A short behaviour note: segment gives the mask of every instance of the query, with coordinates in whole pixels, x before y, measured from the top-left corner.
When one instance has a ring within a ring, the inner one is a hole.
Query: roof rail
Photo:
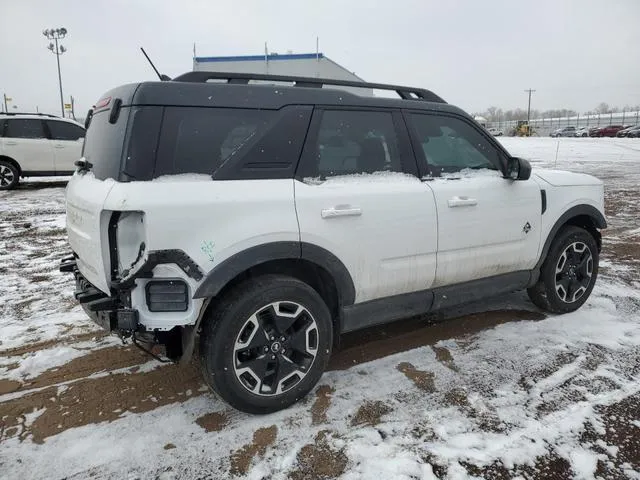
[[[53,118],[62,118],[55,115],[37,112],[33,113],[29,112],[0,112],[0,115],[5,115],[9,116],[22,115],[41,116]]]
[[[353,87],[395,91],[402,99],[419,100],[441,103],[446,103],[442,98],[429,90],[412,87],[354,81],[331,79],[325,79],[310,77],[287,76],[263,74],[225,72],[213,72],[195,71],[185,73],[173,79],[173,81],[183,82],[204,83],[212,79],[221,80],[225,80],[230,84],[247,84],[252,80],[288,82],[293,82],[294,86],[303,87],[312,87],[321,88],[325,85],[338,86],[346,86]]]

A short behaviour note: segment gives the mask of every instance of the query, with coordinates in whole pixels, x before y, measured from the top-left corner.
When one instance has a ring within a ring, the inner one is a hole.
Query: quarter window
[[[398,147],[398,143],[391,112],[383,112],[342,110],[328,110],[323,112],[315,144],[311,146],[311,161],[307,164],[302,176],[323,178],[341,175],[381,172],[385,171],[402,172],[402,167]]]
[[[499,152],[488,140],[469,124],[455,117],[421,114],[411,114],[412,123],[428,164],[430,174],[437,177],[442,173],[456,172],[466,169],[485,169],[498,170],[500,163]]]
[[[45,138],[45,136],[41,120],[37,119],[7,119],[5,126],[5,137],[14,138],[32,139]]]
[[[161,133],[155,172],[155,176],[183,173],[213,174],[228,159],[263,133],[276,112],[264,110],[209,108],[168,107],[165,114]]]

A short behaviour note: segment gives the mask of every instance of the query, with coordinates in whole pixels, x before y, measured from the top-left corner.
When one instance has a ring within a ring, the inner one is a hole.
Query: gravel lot
[[[558,168],[593,174],[605,182],[609,229],[605,231],[600,276],[591,298],[579,312],[551,317],[539,311],[520,293],[345,336],[316,390],[293,408],[267,416],[250,416],[230,409],[206,389],[195,365],[182,366],[161,364],[102,332],[87,319],[74,301],[71,278],[56,271],[60,258],[67,253],[64,225],[64,182],[26,182],[16,191],[0,193],[0,473],[1,478],[145,478],[179,479],[243,477],[255,479],[387,478],[640,478],[640,176],[640,141],[632,139],[588,139],[508,138],[501,140],[513,154],[530,159],[536,168]]]

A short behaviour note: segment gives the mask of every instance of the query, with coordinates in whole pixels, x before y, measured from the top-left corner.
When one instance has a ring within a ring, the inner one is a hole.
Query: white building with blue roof
[[[296,54],[290,53],[284,54],[270,53],[261,55],[204,57],[194,56],[193,61],[193,71],[220,72],[247,73],[310,77],[355,81],[365,81],[355,74],[327,57],[322,53],[304,53]],[[339,88],[361,95],[373,96],[372,89],[355,89],[348,87],[330,87]]]

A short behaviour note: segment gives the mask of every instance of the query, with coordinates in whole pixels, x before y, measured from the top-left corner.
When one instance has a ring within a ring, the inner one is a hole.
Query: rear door
[[[429,288],[434,280],[436,264],[437,221],[434,199],[429,187],[418,179],[416,165],[401,114],[387,110],[340,109],[328,108],[315,110],[295,181],[295,202],[302,242],[322,247],[338,257],[351,274],[356,290],[356,303]]]
[[[82,144],[85,134],[85,130],[80,126],[70,122],[59,120],[46,120],[45,123],[48,129],[52,149],[54,153],[55,170],[57,174],[72,173],[75,169],[75,162],[81,157]]]
[[[52,149],[47,139],[42,120],[37,118],[6,118],[3,123],[4,139],[4,154],[18,162],[22,171],[26,173],[48,173],[53,174],[55,170],[54,163],[54,157]]]
[[[434,286],[448,285],[532,268],[536,262],[541,230],[541,203],[540,188],[534,180],[516,181],[503,178],[501,166],[505,156],[476,126],[460,117],[442,114],[416,113],[407,114],[415,142],[415,148],[427,169],[430,186],[435,196],[438,218],[438,239],[437,270]]]

